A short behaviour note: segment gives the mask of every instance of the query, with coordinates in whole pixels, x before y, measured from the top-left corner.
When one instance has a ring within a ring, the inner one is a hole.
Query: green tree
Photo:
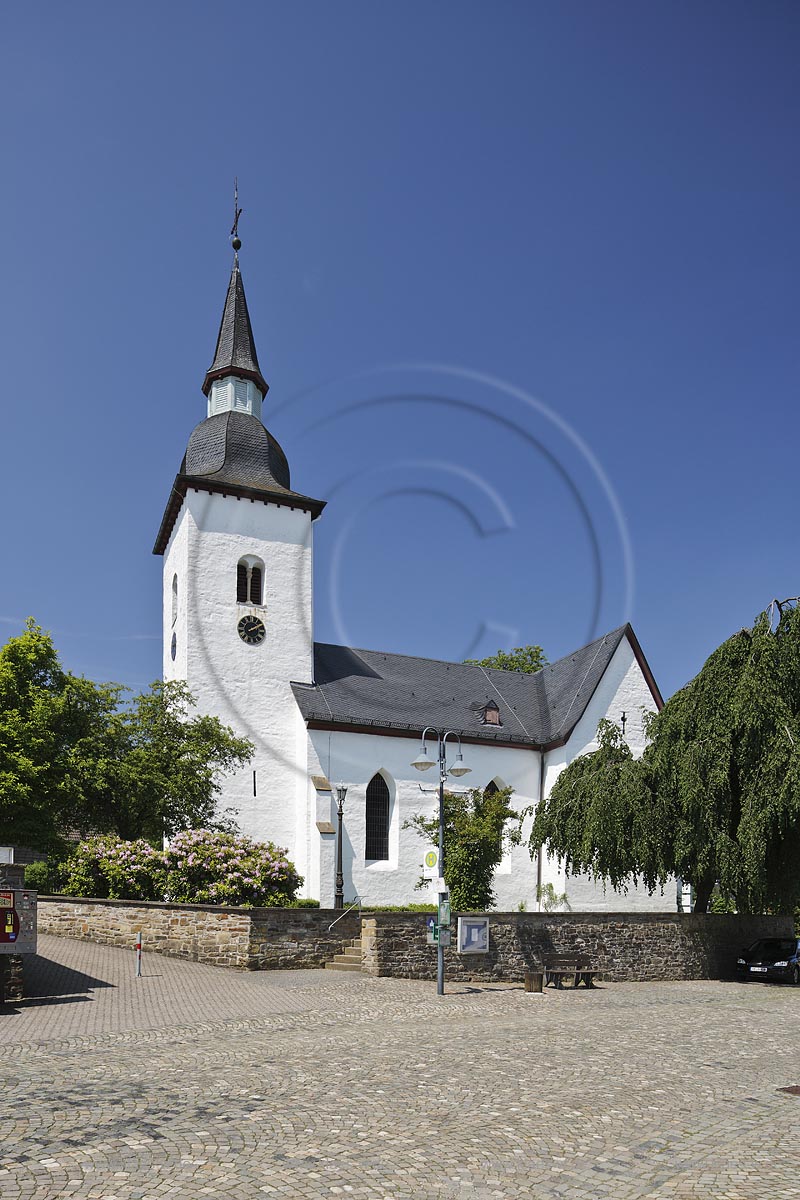
[[[34,847],[53,856],[64,850],[65,839],[109,832],[131,840],[141,836],[155,843],[177,830],[213,824],[222,785],[220,775],[249,761],[254,747],[213,717],[191,715],[193,700],[185,684],[155,682],[148,691],[126,702],[126,689],[116,684],[99,684],[63,671],[51,638],[30,619],[23,634],[0,648],[0,839]]]
[[[663,710],[648,721],[649,742],[641,761],[634,760],[617,729],[606,722],[601,724],[598,751],[575,760],[559,777],[547,801],[536,812],[531,837],[532,850],[543,841],[574,870],[584,870],[619,887],[627,877],[640,878],[651,891],[675,873],[694,886],[697,911],[706,911],[716,883],[740,912],[791,911],[800,898],[800,876],[795,868],[800,850],[800,607],[793,601],[773,604],[752,626],[730,637],[712,654],[697,677],[668,701]]]
[[[519,842],[518,826],[506,834],[506,824],[518,817],[510,805],[511,787],[492,791],[477,789],[461,794],[444,792],[444,878],[450,893],[452,908],[463,911],[483,911],[494,906],[495,899],[492,887],[493,874],[502,857],[504,838],[513,842]],[[405,823],[404,828],[413,828],[429,843],[438,846],[439,820],[437,813],[429,818],[417,813]]]
[[[480,660],[471,659],[463,660],[468,664],[510,671],[520,671],[526,673],[535,673],[549,663],[542,648],[537,645],[529,645],[508,651],[498,650],[496,654]]]
[[[49,636],[30,619],[23,634],[10,640],[0,651],[0,841],[33,845],[48,853],[60,844],[59,831],[66,824],[74,799],[75,787],[67,769],[68,750],[74,736],[73,712],[68,702],[69,678],[63,671]]]
[[[623,889],[630,880],[643,883],[651,890],[667,880],[671,864],[670,855],[660,853],[669,838],[669,821],[659,827],[656,822],[656,808],[647,770],[642,762],[635,760],[617,725],[603,719],[598,726],[599,748],[590,754],[579,756],[559,775],[547,799],[536,808],[529,843],[532,855],[546,842],[549,852],[564,860],[567,870],[573,873],[583,872]]]
[[[235,735],[214,716],[191,716],[194,701],[186,683],[155,681],[147,692],[134,696],[130,703],[102,712],[102,718],[72,749],[71,764],[82,780],[82,812],[89,825],[96,832],[113,833],[126,840],[144,838],[154,843],[179,831],[221,824],[216,816],[224,774],[249,762],[253,752],[252,743]]]

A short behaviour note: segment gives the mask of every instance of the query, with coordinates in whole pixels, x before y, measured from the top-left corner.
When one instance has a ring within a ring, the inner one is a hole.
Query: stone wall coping
[[[212,904],[197,904],[177,902],[161,902],[138,900],[127,900],[108,898],[80,897],[59,894],[45,895],[40,893],[38,899],[40,903],[45,902],[136,908],[173,911],[177,910],[216,913],[225,913],[255,917],[278,912],[330,916],[332,921],[342,910],[305,907],[281,906],[256,907],[242,906],[227,906]]]
[[[741,921],[743,914],[657,912],[612,912],[585,910],[576,910],[569,912],[529,912],[490,910],[482,912],[472,910],[454,911],[451,916],[454,921],[460,916],[484,916],[507,923],[543,922],[567,925],[577,919],[584,923],[642,925],[695,922],[700,925],[711,919],[736,922]],[[327,916],[332,920],[342,915],[342,909],[285,906],[251,907],[86,897],[39,893],[38,902],[82,904],[172,911],[177,910],[244,915],[255,917],[281,912],[286,913]],[[361,910],[361,917],[382,925],[404,923],[413,925],[426,920],[432,912],[372,911],[364,905]],[[355,909],[344,919],[357,918],[359,911]]]
[[[658,923],[673,924],[692,922],[701,925],[710,920],[739,922],[749,914],[654,912],[612,912],[585,910],[549,913],[490,910],[482,912],[453,910],[451,919],[454,923],[458,916],[476,916],[499,920],[506,924],[524,924],[530,922],[544,922],[569,925],[577,920],[583,923],[639,925],[648,926]],[[435,912],[372,912],[365,907],[362,911],[362,919],[374,921],[382,926],[401,923],[412,924],[430,917]]]

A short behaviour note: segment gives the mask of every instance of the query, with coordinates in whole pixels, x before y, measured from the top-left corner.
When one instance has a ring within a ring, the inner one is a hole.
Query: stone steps
[[[341,953],[335,955],[332,961],[326,962],[325,967],[329,970],[361,972],[362,968],[361,939],[357,938],[352,940]]]

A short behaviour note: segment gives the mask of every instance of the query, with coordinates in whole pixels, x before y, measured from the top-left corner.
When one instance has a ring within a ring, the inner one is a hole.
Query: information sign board
[[[457,948],[459,954],[480,953],[487,953],[489,949],[489,918],[477,917],[458,917],[458,935]]]

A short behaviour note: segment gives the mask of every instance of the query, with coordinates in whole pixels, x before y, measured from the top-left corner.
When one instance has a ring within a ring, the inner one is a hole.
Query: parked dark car
[[[759,940],[747,949],[741,952],[737,960],[737,973],[740,978],[775,980],[800,984],[800,939],[796,938],[771,938]]]

